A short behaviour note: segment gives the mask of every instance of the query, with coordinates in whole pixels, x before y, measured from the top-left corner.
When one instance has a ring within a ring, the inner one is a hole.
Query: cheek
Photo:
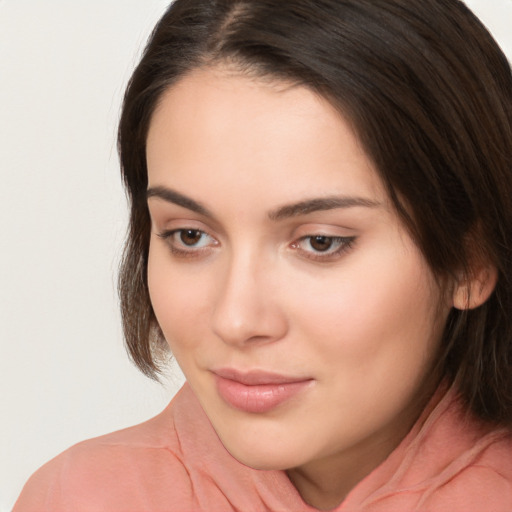
[[[406,251],[403,255],[394,251],[381,250],[377,265],[374,258],[367,261],[359,260],[352,266],[347,266],[337,279],[327,276],[324,280],[312,279],[307,283],[303,282],[301,288],[310,290],[308,294],[300,293],[298,289],[290,290],[289,297],[301,297],[301,301],[294,300],[294,316],[300,323],[300,330],[318,339],[318,350],[335,355],[348,364],[368,369],[372,366],[397,358],[403,361],[423,361],[434,350],[435,344],[440,335],[440,325],[444,316],[438,314],[437,306],[440,299],[435,287],[431,273],[415,250]]]
[[[207,286],[197,286],[197,281],[191,279],[189,275],[179,265],[171,264],[169,256],[165,251],[150,244],[148,263],[148,286],[151,303],[158,322],[173,353],[179,350],[179,346],[193,346],[199,343],[202,337],[198,331],[205,322],[198,321],[206,314],[207,301]]]

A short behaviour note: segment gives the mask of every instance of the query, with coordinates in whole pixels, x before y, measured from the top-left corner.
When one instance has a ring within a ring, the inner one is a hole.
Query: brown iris
[[[310,244],[313,249],[320,252],[324,252],[328,250],[332,247],[333,241],[333,237],[323,236],[313,236],[310,240]]]
[[[187,230],[182,230],[180,233],[180,239],[183,244],[188,246],[192,246],[197,244],[200,240],[202,235],[202,232],[198,230],[193,230],[189,229]]]

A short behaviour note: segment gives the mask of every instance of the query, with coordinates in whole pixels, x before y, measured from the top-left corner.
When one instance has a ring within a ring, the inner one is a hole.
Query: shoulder
[[[27,482],[14,508],[15,512],[44,511],[80,511],[135,510],[138,502],[157,510],[157,503],[169,499],[187,502],[192,496],[191,488],[174,422],[174,409],[184,398],[181,392],[161,414],[142,424],[76,444],[41,467]],[[167,479],[172,485],[161,485],[162,479]],[[151,478],[144,477],[152,474]]]
[[[431,510],[451,512],[461,510],[466,512],[488,510],[496,512],[510,512],[512,508],[512,434],[504,432],[495,432],[483,438],[481,444],[486,446],[476,447],[467,451],[463,460],[458,461],[460,468],[454,468],[452,478],[446,480],[436,487],[435,491],[425,502]]]
[[[481,512],[486,509],[495,512],[510,512],[512,508],[512,432],[484,423],[468,413],[454,389],[445,392],[442,388],[403,442],[374,475],[369,478],[370,483],[377,482],[378,487],[363,487],[353,497],[362,498],[383,510],[407,510],[446,512]]]
[[[481,421],[468,413],[456,396],[452,396],[445,409],[432,424],[430,430],[424,438],[421,462],[426,466],[430,464],[433,470],[425,481],[426,485],[421,500],[426,510],[447,511],[453,512],[462,511],[466,512],[488,510],[499,512],[509,512],[512,508],[512,433],[509,429],[496,427]]]
[[[186,384],[165,410],[159,415],[143,424],[77,444],[64,452],[38,470],[26,484],[14,508],[14,512],[63,512],[162,511],[167,510],[180,511],[201,510],[213,512],[269,510],[269,502],[277,510],[299,510],[297,506],[282,506],[282,496],[296,504],[295,494],[290,491],[291,484],[283,472],[256,471],[239,463],[224,448],[190,387]]]

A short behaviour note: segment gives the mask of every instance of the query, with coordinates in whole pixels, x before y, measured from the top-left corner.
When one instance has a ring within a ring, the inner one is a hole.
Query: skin
[[[304,87],[259,81],[221,68],[195,70],[165,92],[149,126],[147,153],[152,227],[148,267],[148,283],[154,312],[172,351],[226,449],[242,463],[255,468],[285,470],[306,503],[328,510],[341,502],[350,490],[396,448],[418,417],[431,391],[428,377],[452,300],[439,288],[422,255],[399,220],[373,166],[345,119],[325,100]],[[248,413],[229,406],[217,392],[213,370],[228,367],[244,371],[258,369],[311,380],[308,386],[288,401],[265,413]],[[313,211],[282,207],[316,198],[335,197],[346,200],[341,206]],[[324,245],[311,244],[314,235],[324,235]],[[183,202],[181,195],[195,202]]]

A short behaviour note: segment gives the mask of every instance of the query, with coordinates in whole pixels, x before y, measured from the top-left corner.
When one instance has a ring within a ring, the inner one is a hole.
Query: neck
[[[331,510],[340,504],[355,486],[381,464],[396,448],[409,432],[418,419],[432,395],[433,390],[429,389],[427,393],[416,394],[413,401],[387,425],[363,439],[358,444],[330,455],[324,458],[311,461],[304,465],[287,470],[287,474],[290,480],[306,503],[320,510]]]
[[[400,442],[395,440],[380,440],[374,439],[364,443],[366,446],[356,447],[344,452],[332,455],[325,459],[313,461],[303,466],[287,470],[288,477],[296,488],[305,502],[320,510],[330,510],[339,505],[353,488],[387,458]],[[403,432],[404,438],[407,432]]]

